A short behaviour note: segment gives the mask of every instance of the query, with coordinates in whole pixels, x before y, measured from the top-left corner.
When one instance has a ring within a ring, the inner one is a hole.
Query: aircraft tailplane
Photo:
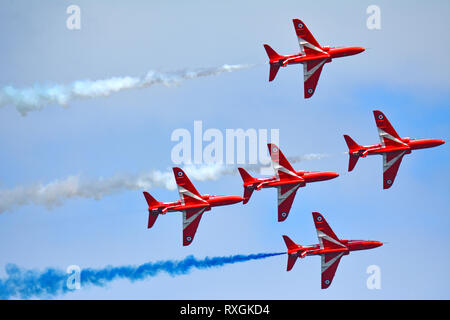
[[[359,158],[359,156],[351,155],[350,153],[349,157],[349,161],[348,170],[349,172],[353,170],[357,163]]]
[[[354,141],[350,136],[346,135],[344,135],[344,138],[346,142],[350,152],[351,151],[357,150],[361,148],[361,146]]]
[[[160,203],[155,199],[147,192],[143,192],[145,198],[149,207],[155,207],[159,205]],[[154,213],[149,210],[148,227],[149,228],[151,228],[154,224],[159,214],[158,213]]]
[[[152,227],[155,223],[157,218],[159,215],[158,213],[149,212],[148,225],[148,229]]]
[[[284,58],[284,57],[275,52],[269,45],[265,44],[264,47],[269,58],[270,68],[269,77],[269,81],[273,81],[275,78],[280,67],[280,65],[279,61]]]
[[[284,235],[283,234],[283,238],[285,243],[288,250],[290,250],[298,248],[298,245],[293,242],[288,236]]]
[[[160,204],[160,202],[159,202],[155,199],[147,192],[143,192],[145,198],[149,207],[151,207],[156,206]]]
[[[296,253],[292,254],[289,254],[288,252],[287,271],[290,271],[293,267],[295,263],[297,260],[298,256]],[[288,236],[284,235],[283,234],[283,238],[285,242],[288,251],[290,250],[299,248],[299,245],[295,244]]]
[[[293,267],[298,258],[298,256],[296,255],[290,255],[292,254],[288,255],[287,270],[288,271],[290,271]]]
[[[270,65],[269,76],[269,82],[274,80],[280,67],[280,65],[279,64],[275,64],[271,63]]]
[[[264,44],[264,47],[271,63],[281,59],[284,57],[280,55],[268,45],[266,44]]]
[[[238,168],[239,172],[244,183],[244,199],[243,204],[245,204],[249,201],[252,194],[254,190],[253,183],[257,181],[257,179],[256,179],[249,174],[246,170],[242,168]]]
[[[353,152],[362,149],[362,146],[361,146],[354,141],[350,136],[346,135],[344,135],[344,138],[347,144],[349,151],[349,161],[348,170],[349,172],[353,170],[357,163],[359,158],[359,155],[355,155],[351,153]]]

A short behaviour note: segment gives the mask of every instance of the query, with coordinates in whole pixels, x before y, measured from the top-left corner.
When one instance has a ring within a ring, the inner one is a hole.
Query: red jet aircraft
[[[333,279],[339,263],[342,256],[347,255],[352,251],[371,249],[381,246],[384,243],[377,241],[353,240],[347,240],[339,239],[334,233],[322,215],[316,211],[312,213],[316,229],[319,242],[318,244],[307,246],[296,245],[287,235],[282,235],[288,249],[288,256],[287,271],[290,271],[294,265],[298,257],[303,258],[306,256],[319,255],[321,256],[321,288],[325,289],[329,287]]]
[[[160,214],[164,214],[168,212],[181,211],[183,215],[183,246],[186,246],[192,243],[195,234],[203,213],[212,209],[211,207],[235,204],[244,200],[241,196],[222,196],[200,195],[182,169],[174,167],[173,170],[181,200],[163,203],[156,200],[147,192],[143,192],[144,195],[149,207],[148,208],[149,213],[148,228],[151,228]]]
[[[326,46],[322,47],[315,39],[306,26],[300,19],[293,19],[295,29],[300,47],[301,52],[293,55],[284,56],[277,54],[269,45],[264,44],[265,49],[269,58],[270,68],[269,81],[274,80],[280,67],[285,67],[291,64],[303,64],[304,78],[304,97],[309,98],[314,94],[322,69],[325,63],[331,62],[333,58],[338,58],[357,54],[366,50],[361,47],[341,47],[337,48]]]
[[[380,144],[365,146],[358,145],[350,136],[346,135],[344,137],[349,149],[349,162],[348,171],[352,171],[360,157],[365,157],[371,155],[379,154],[383,155],[383,189],[387,189],[392,186],[396,176],[404,154],[409,154],[412,150],[436,147],[446,142],[444,140],[436,139],[419,139],[401,138],[394,129],[387,118],[380,110],[373,111],[381,142]]]
[[[288,216],[297,191],[299,187],[304,187],[308,183],[327,180],[335,178],[339,176],[339,173],[329,172],[315,172],[295,171],[292,167],[279,148],[275,144],[269,143],[268,146],[269,151],[276,176],[259,179],[252,177],[247,171],[242,168],[238,168],[244,183],[244,205],[248,202],[254,190],[259,190],[262,188],[276,187],[278,190],[278,221],[280,222],[285,220]]]

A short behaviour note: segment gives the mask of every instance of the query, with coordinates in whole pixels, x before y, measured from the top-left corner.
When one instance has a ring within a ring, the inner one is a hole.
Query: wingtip
[[[317,212],[313,212],[312,214],[314,222],[315,223],[321,223],[326,221],[324,217],[321,213]]]
[[[268,151],[269,149],[269,154],[275,153],[279,152],[280,149],[279,148],[276,144],[272,143],[267,143]]]
[[[179,167],[174,167],[172,168],[173,170],[174,175],[179,177],[184,176],[186,175],[184,171]]]
[[[283,213],[279,213],[278,216],[278,222],[284,222],[287,218],[289,214],[289,212],[281,212]]]
[[[373,110],[373,114],[376,116],[380,114],[384,116],[384,113],[382,111],[378,110]]]

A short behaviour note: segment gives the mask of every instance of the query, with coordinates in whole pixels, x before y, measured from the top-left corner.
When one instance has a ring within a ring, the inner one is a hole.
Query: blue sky
[[[280,130],[280,145],[287,156],[315,153],[333,154],[328,159],[295,163],[295,169],[337,171],[342,175],[334,180],[310,185],[299,191],[288,219],[283,223],[276,222],[276,190],[267,189],[257,192],[248,204],[217,208],[203,217],[193,245],[181,247],[181,218],[178,213],[160,217],[152,230],[146,230],[147,210],[141,191],[127,191],[107,196],[101,199],[71,199],[51,209],[31,204],[0,214],[0,276],[5,276],[3,266],[11,262],[25,268],[66,267],[73,264],[96,269],[108,265],[136,264],[163,259],[179,259],[191,254],[198,257],[263,252],[277,252],[285,250],[281,235],[286,234],[299,244],[317,243],[311,212],[320,211],[340,238],[371,239],[389,243],[377,249],[353,253],[343,258],[331,288],[320,290],[320,259],[313,257],[299,261],[291,272],[286,272],[286,255],[173,277],[163,275],[140,282],[116,281],[104,288],[89,287],[55,298],[68,299],[265,299],[449,299],[449,209],[450,152],[448,144],[433,149],[418,151],[405,157],[394,185],[390,190],[382,190],[382,157],[363,158],[352,173],[347,173],[346,147],[342,134],[349,134],[360,144],[378,143],[378,137],[371,110],[378,109],[384,112],[400,135],[415,138],[439,138],[449,141],[449,42],[444,34],[449,28],[449,3],[445,1],[350,1],[314,3],[291,1],[279,7],[264,1],[247,2],[173,1],[57,1],[1,3],[0,18],[1,60],[0,86],[29,87],[36,83],[68,84],[76,80],[108,78],[114,76],[143,76],[149,69],[164,71],[249,63],[258,65],[247,70],[184,82],[178,87],[167,88],[162,86],[125,91],[103,98],[72,100],[67,108],[52,105],[23,117],[11,106],[0,107],[0,190],[52,181],[79,174],[95,179],[121,173],[130,174],[151,170],[165,170],[171,167],[172,131],[178,128],[192,130],[194,120],[202,120],[205,129],[276,128]],[[367,47],[367,51],[356,56],[336,60],[325,66],[315,94],[310,100],[304,100],[301,65],[281,69],[274,83],[267,83],[268,68],[262,43],[268,43],[280,54],[299,52],[292,18],[302,18],[321,45]],[[241,181],[238,176],[226,176],[215,182],[194,182],[199,192],[214,194],[242,194]],[[66,7],[75,3],[81,7],[81,30],[71,31],[66,28]],[[381,268],[382,290],[368,290],[366,268],[373,263]],[[368,30],[366,8],[373,3],[381,8],[381,30]],[[159,201],[177,200],[178,192],[157,188],[149,190]]]

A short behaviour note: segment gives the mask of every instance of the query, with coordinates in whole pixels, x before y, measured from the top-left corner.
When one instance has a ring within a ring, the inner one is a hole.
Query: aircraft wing
[[[311,54],[324,53],[324,52],[319,44],[315,39],[309,30],[306,26],[301,20],[297,19],[293,19],[294,26],[302,54]]]
[[[310,61],[303,63],[304,79],[304,98],[310,98],[314,94],[321,72],[325,63],[326,63],[327,59],[323,59],[317,60]]]
[[[394,147],[403,146],[408,146],[401,139],[386,117],[381,111],[375,110],[373,112],[382,145],[384,146],[396,146]]]
[[[328,288],[330,286],[333,279],[341,258],[344,254],[344,252],[337,252],[335,253],[322,254],[321,257],[321,288],[324,289]]]
[[[194,238],[196,232],[203,213],[204,213],[205,209],[206,208],[197,208],[193,209],[183,210],[183,246],[186,246],[191,244]]]
[[[299,180],[299,182],[303,182],[303,179],[298,176],[293,168],[289,162],[278,147],[278,146],[272,143],[269,143],[268,146],[270,157],[271,155],[272,164],[278,180]]]
[[[302,184],[292,184],[288,185],[277,186],[278,202],[278,221],[281,222],[285,220],[288,216],[298,189],[301,185]]]
[[[183,170],[177,167],[174,167],[173,170],[178,189],[181,200],[183,204],[209,204],[204,200],[202,199],[199,193],[193,185]]]
[[[386,153],[383,154],[383,189],[387,189],[392,186],[396,176],[403,157],[406,153],[405,149],[404,150]]]
[[[321,214],[317,212],[313,212],[313,217],[321,249],[327,248],[332,249],[339,249],[346,248],[346,246],[340,242],[339,238],[335,234],[325,219]]]

